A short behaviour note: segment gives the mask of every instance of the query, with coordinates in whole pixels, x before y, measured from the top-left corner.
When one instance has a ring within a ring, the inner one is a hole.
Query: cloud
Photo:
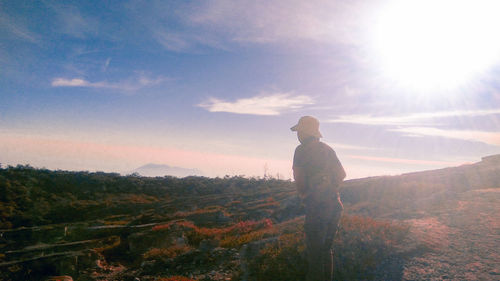
[[[149,87],[153,86],[158,85],[170,79],[169,78],[160,76],[155,78],[148,77],[141,73],[138,77],[134,77],[124,81],[116,82],[101,81],[97,82],[91,82],[87,80],[80,78],[54,78],[51,82],[51,86],[56,87],[83,87],[92,88],[113,89],[127,91],[135,91],[145,87]]]
[[[350,1],[332,0],[314,0],[310,1],[290,0],[285,2],[281,0],[208,0],[174,5],[157,1],[146,7],[138,1],[128,5],[132,15],[136,15],[135,22],[141,22],[158,43],[169,50],[178,52],[193,51],[201,46],[215,48],[230,49],[233,44],[295,44],[299,42],[355,45],[362,46],[367,39],[366,31],[370,25],[373,12],[374,1],[368,1],[354,0]],[[148,17],[142,17],[143,13],[147,13]]]
[[[160,31],[156,31],[154,35],[160,45],[169,50],[178,52],[181,51],[191,48],[191,44],[190,41],[193,41],[180,34],[173,33]]]
[[[352,124],[375,125],[405,125],[410,126],[435,124],[435,119],[451,117],[476,117],[500,114],[500,109],[481,109],[477,110],[461,110],[437,112],[419,113],[397,116],[383,116],[361,115],[344,115],[334,119],[328,120],[329,123],[347,123]]]
[[[0,11],[0,31],[3,29],[12,35],[19,39],[32,43],[39,44],[40,42],[40,37],[31,31],[26,27],[24,23],[19,20],[19,17],[12,17],[3,12]]]
[[[226,0],[213,0],[204,2],[190,11],[187,17],[190,23],[209,27],[216,30],[224,30],[224,34],[231,40],[241,42],[264,43],[302,40],[326,42],[348,42],[352,43],[356,33],[362,30],[363,24],[367,24],[364,19],[370,16],[370,5],[362,1],[340,1],[322,0],[310,1],[292,0],[285,2],[278,0],[263,0],[259,1],[251,0],[234,1]]]
[[[57,31],[64,34],[77,38],[83,39],[91,35],[97,34],[100,30],[98,21],[88,15],[83,15],[77,7],[67,4],[63,4],[54,2],[44,3],[49,6],[55,13],[57,22]]]
[[[54,87],[83,87],[100,88],[111,89],[134,90],[138,87],[123,83],[111,83],[106,81],[94,82],[90,82],[86,80],[79,78],[68,79],[64,78],[56,78],[52,80],[51,85]]]
[[[72,79],[58,78],[54,78],[51,84],[54,87],[91,87],[92,85],[93,84],[85,80],[77,78]]]
[[[413,165],[436,166],[456,166],[464,163],[460,162],[441,161],[425,160],[405,159],[401,158],[381,157],[368,156],[360,155],[346,155],[346,157],[354,159],[373,161],[380,162],[388,163],[405,164]]]
[[[206,109],[211,112],[226,112],[240,114],[263,115],[279,115],[284,112],[295,109],[299,109],[307,105],[314,104],[313,99],[308,96],[303,95],[293,96],[287,93],[276,93],[269,95],[261,95],[250,98],[239,99],[233,102],[230,102],[214,98],[208,99],[210,100],[197,106],[199,106]]]
[[[350,150],[373,150],[374,148],[363,146],[359,146],[346,144],[338,143],[328,143],[328,145],[329,145],[335,149]]]
[[[389,130],[392,131],[406,133],[417,136],[431,136],[448,138],[479,142],[487,144],[496,146],[500,146],[500,133],[498,132],[483,131],[465,130],[447,130],[429,127],[410,127],[406,128],[401,128]]]
[[[108,68],[111,61],[111,58],[107,58],[105,62],[102,67],[102,72],[106,72]]]

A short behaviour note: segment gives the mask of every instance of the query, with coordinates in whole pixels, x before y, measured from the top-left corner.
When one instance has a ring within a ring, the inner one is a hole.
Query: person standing
[[[338,229],[343,208],[339,193],[339,187],[346,175],[345,171],[336,155],[335,151],[328,145],[319,140],[322,136],[319,130],[319,122],[316,118],[309,116],[304,116],[299,119],[298,124],[292,127],[291,131],[296,131],[300,144],[295,151],[293,161],[293,174],[299,195],[305,207],[305,222],[304,226],[306,243],[306,251],[308,263],[307,281],[328,281],[333,280],[333,241]]]

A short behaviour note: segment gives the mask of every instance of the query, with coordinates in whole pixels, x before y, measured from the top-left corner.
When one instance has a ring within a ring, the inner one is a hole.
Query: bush
[[[153,248],[149,250],[143,255],[145,259],[168,258],[174,258],[191,250],[193,248],[186,245],[175,245],[167,248]]]
[[[163,278],[159,278],[158,281],[196,281],[196,280],[181,276],[171,276],[173,277]]]
[[[249,266],[250,274],[254,280],[275,280],[273,281],[286,280],[290,281],[297,280],[304,280],[307,269],[307,262],[304,255],[305,246],[302,232],[293,234],[285,234],[279,237],[278,242],[270,245],[261,250],[260,255],[250,262]]]
[[[394,254],[398,247],[401,246],[408,233],[409,229],[407,225],[374,220],[369,218],[354,216],[343,216],[338,234],[334,242],[335,250],[335,280],[368,280],[374,278],[374,270],[384,259]],[[249,265],[250,275],[256,280],[272,280],[277,281],[304,280],[307,269],[307,261],[305,257],[305,246],[303,232],[300,227],[302,220],[296,220],[297,227],[288,224],[287,229],[296,229],[296,231],[281,235],[277,242],[269,245],[260,251],[260,255],[251,261]]]
[[[169,229],[174,225],[181,226],[187,229],[185,235],[190,245],[197,248],[202,240],[217,240],[221,241],[221,246],[227,248],[237,248],[246,243],[264,238],[276,233],[276,230],[273,226],[273,222],[269,219],[263,219],[258,221],[248,220],[250,221],[242,221],[227,227],[217,228],[198,227],[190,221],[177,221],[161,225],[157,225],[152,228],[153,232],[164,229]]]
[[[397,249],[402,245],[403,241],[407,236],[409,232],[409,226],[401,223],[394,223],[376,220],[370,218],[357,216],[343,216],[341,220],[341,226],[334,242],[335,248],[335,263],[336,275],[338,280],[362,280],[373,279],[373,275],[376,268],[384,259],[394,254]]]

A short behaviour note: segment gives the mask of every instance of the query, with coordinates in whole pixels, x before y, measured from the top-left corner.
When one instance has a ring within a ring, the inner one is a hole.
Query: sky
[[[298,143],[296,135],[289,129],[304,115],[316,116],[321,122],[322,140],[335,150],[350,178],[398,174],[460,165],[480,161],[481,157],[500,153],[500,42],[497,32],[500,21],[495,14],[499,7],[495,1],[406,0],[342,1],[337,0],[297,1],[258,0],[156,1],[127,0],[123,1],[0,1],[0,162],[3,166],[22,164],[51,169],[117,172],[126,174],[149,162],[199,170],[206,176],[242,175],[260,177],[267,175],[290,178],[293,153]]]

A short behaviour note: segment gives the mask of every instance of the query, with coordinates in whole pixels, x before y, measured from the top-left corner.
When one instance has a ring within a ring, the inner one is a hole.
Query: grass
[[[374,278],[374,270],[384,259],[394,254],[395,250],[403,244],[409,230],[407,225],[376,220],[370,218],[355,216],[343,216],[338,234],[334,242],[335,248],[335,275],[337,280],[370,280]],[[269,280],[282,281],[304,280],[307,269],[307,261],[305,257],[305,249],[302,219],[297,219],[279,227],[282,234],[276,243],[271,244],[262,249],[257,257],[250,261],[249,266],[253,280]]]

